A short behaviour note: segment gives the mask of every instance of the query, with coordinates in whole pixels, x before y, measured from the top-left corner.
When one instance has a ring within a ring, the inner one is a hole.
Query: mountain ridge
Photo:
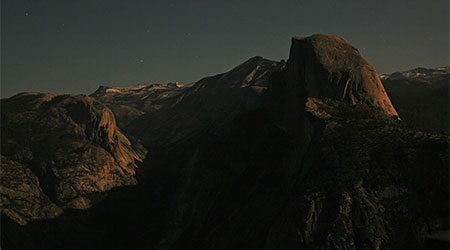
[[[380,77],[383,80],[400,80],[405,79],[419,81],[425,83],[430,83],[430,81],[435,81],[442,80],[449,77],[448,76],[450,73],[450,66],[441,66],[443,67],[429,68],[419,67],[408,70],[402,71],[401,72],[397,71],[390,74],[381,74]]]

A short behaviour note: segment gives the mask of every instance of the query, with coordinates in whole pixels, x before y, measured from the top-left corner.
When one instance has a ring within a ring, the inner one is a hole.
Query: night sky
[[[390,73],[422,66],[427,67],[445,66],[449,64],[449,0],[424,0],[364,1],[360,0],[296,1],[279,0],[275,1],[220,1],[204,0],[200,1],[86,0],[71,1],[65,0],[2,0],[1,5],[1,96],[6,97],[25,91],[91,94],[99,85],[122,86],[144,83],[164,83],[178,81],[184,84],[196,81],[203,77],[227,71],[251,57],[258,55],[275,60],[287,59],[292,35],[306,36],[316,33],[329,33],[345,37],[373,64],[379,73]]]

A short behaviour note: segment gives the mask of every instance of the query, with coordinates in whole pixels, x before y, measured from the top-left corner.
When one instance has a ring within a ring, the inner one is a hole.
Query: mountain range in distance
[[[379,76],[372,65],[344,38],[327,34],[319,34],[308,37],[293,37],[288,61],[277,62],[255,56],[227,72],[207,77],[188,85],[176,83],[113,87],[102,86],[89,96],[30,93],[23,93],[1,100],[2,165],[1,170],[1,249],[224,249],[435,249],[448,247],[449,207],[448,67],[428,70],[420,69]]]
[[[434,131],[449,135],[449,107],[448,103],[449,99],[449,78],[450,66],[445,67],[440,67],[433,69],[417,68],[402,72],[396,72],[389,75],[382,75],[380,76],[387,91],[394,105],[404,121],[410,126],[427,131]]]
[[[403,120],[410,125],[428,131],[437,131],[441,133],[448,134],[449,120],[448,122],[449,110],[446,104],[448,97],[450,66],[429,69],[420,67],[402,72],[395,72],[391,74],[381,74],[380,78],[390,97]],[[160,84],[141,84],[133,86],[117,87],[100,86],[91,96],[106,104],[109,108],[113,110],[118,121],[119,127],[123,127],[132,120],[144,114],[146,110],[155,110],[166,104],[164,100],[172,96],[185,91],[194,85],[194,83],[183,85],[177,82],[176,83]]]
[[[405,71],[401,72],[395,72],[391,74],[381,74],[380,77],[383,80],[393,81],[398,80],[413,81],[420,82],[428,84],[432,84],[439,81],[443,81],[447,80],[450,72],[450,65],[445,67],[439,67],[430,69],[426,68],[420,67]]]

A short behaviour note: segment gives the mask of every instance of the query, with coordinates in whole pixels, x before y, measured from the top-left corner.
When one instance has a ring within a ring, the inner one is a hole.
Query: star
[[[31,14],[29,12],[25,12],[25,16],[29,16]]]

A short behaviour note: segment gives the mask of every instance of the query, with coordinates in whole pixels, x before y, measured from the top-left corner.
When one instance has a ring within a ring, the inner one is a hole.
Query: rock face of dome
[[[358,50],[344,39],[337,36],[326,34],[319,34],[308,37],[293,37],[290,52],[290,56],[286,67],[288,88],[296,91],[292,93],[305,98],[309,97],[318,98],[331,98],[343,101],[350,104],[365,104],[379,108],[389,115],[398,116],[380,80],[379,76],[372,65],[362,57]]]

